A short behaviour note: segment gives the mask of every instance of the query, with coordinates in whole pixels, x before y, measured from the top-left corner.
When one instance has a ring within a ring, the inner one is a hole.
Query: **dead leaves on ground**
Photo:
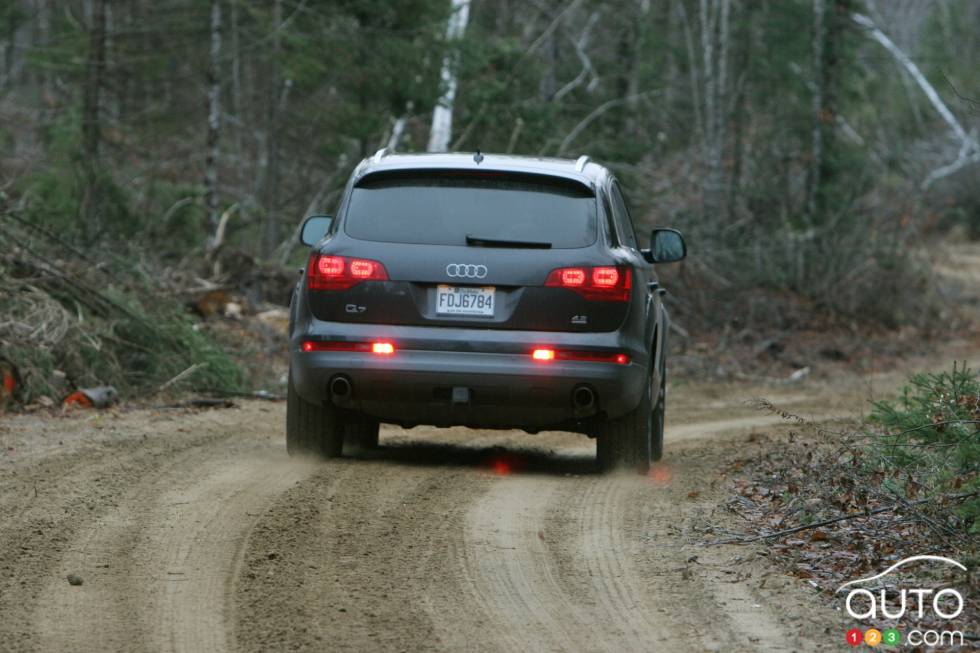
[[[768,557],[786,568],[788,573],[832,597],[835,590],[848,581],[879,572],[903,558],[928,552],[975,558],[977,542],[957,543],[958,551],[938,539],[922,516],[945,526],[957,526],[951,500],[941,497],[910,507],[917,498],[930,497],[930,489],[906,471],[877,469],[866,463],[864,452],[831,440],[800,439],[794,443],[768,441],[764,438],[750,438],[748,443],[755,451],[731,464],[727,472],[733,475],[732,491],[725,507],[741,519],[746,542],[753,538],[765,546]],[[759,537],[800,527],[804,530],[768,539]],[[806,529],[808,525],[847,516],[847,519]],[[903,494],[909,505],[903,505],[895,494]],[[965,618],[977,620],[976,613]]]

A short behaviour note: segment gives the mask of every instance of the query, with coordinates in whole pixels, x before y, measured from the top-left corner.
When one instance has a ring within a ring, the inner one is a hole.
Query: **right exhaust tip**
[[[584,411],[594,409],[596,402],[596,397],[594,392],[589,386],[578,386],[573,390],[572,397],[573,405],[578,409]]]

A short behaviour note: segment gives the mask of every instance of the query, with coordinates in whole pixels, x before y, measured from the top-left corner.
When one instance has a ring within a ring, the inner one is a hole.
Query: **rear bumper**
[[[383,421],[406,425],[423,424],[538,430],[548,428],[572,428],[594,414],[617,417],[633,409],[639,402],[646,376],[646,351],[633,351],[617,332],[579,334],[543,332],[477,330],[353,325],[312,321],[306,329],[296,329],[290,343],[291,368],[295,388],[302,398],[311,403],[331,401],[328,386],[339,374],[350,381],[352,388],[349,398],[333,400],[340,406],[371,415]],[[531,360],[530,351],[535,345],[629,353],[630,364],[559,360],[542,363]],[[395,343],[398,351],[392,356],[376,356],[369,353],[337,351],[302,352],[301,343],[319,339],[387,340]],[[586,411],[574,405],[572,394],[580,385],[590,388],[596,395],[596,406]],[[462,403],[452,401],[454,388],[468,388],[469,401]]]

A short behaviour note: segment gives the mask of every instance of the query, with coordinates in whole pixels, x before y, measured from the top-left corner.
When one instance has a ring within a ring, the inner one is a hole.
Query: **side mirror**
[[[675,229],[663,228],[653,229],[651,236],[651,248],[643,251],[644,258],[651,263],[667,263],[680,261],[686,257],[686,244],[681,233]]]
[[[333,221],[333,217],[325,215],[315,215],[306,218],[302,226],[300,233],[300,240],[302,244],[311,247],[323,239],[330,227]]]

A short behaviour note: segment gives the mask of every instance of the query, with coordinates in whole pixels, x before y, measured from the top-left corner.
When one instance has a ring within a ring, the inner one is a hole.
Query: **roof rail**
[[[575,171],[579,172],[583,172],[586,165],[589,163],[590,159],[588,155],[582,155],[576,160],[575,167]]]
[[[380,162],[386,155],[390,154],[389,147],[383,147],[376,152],[372,160],[376,163]]]

